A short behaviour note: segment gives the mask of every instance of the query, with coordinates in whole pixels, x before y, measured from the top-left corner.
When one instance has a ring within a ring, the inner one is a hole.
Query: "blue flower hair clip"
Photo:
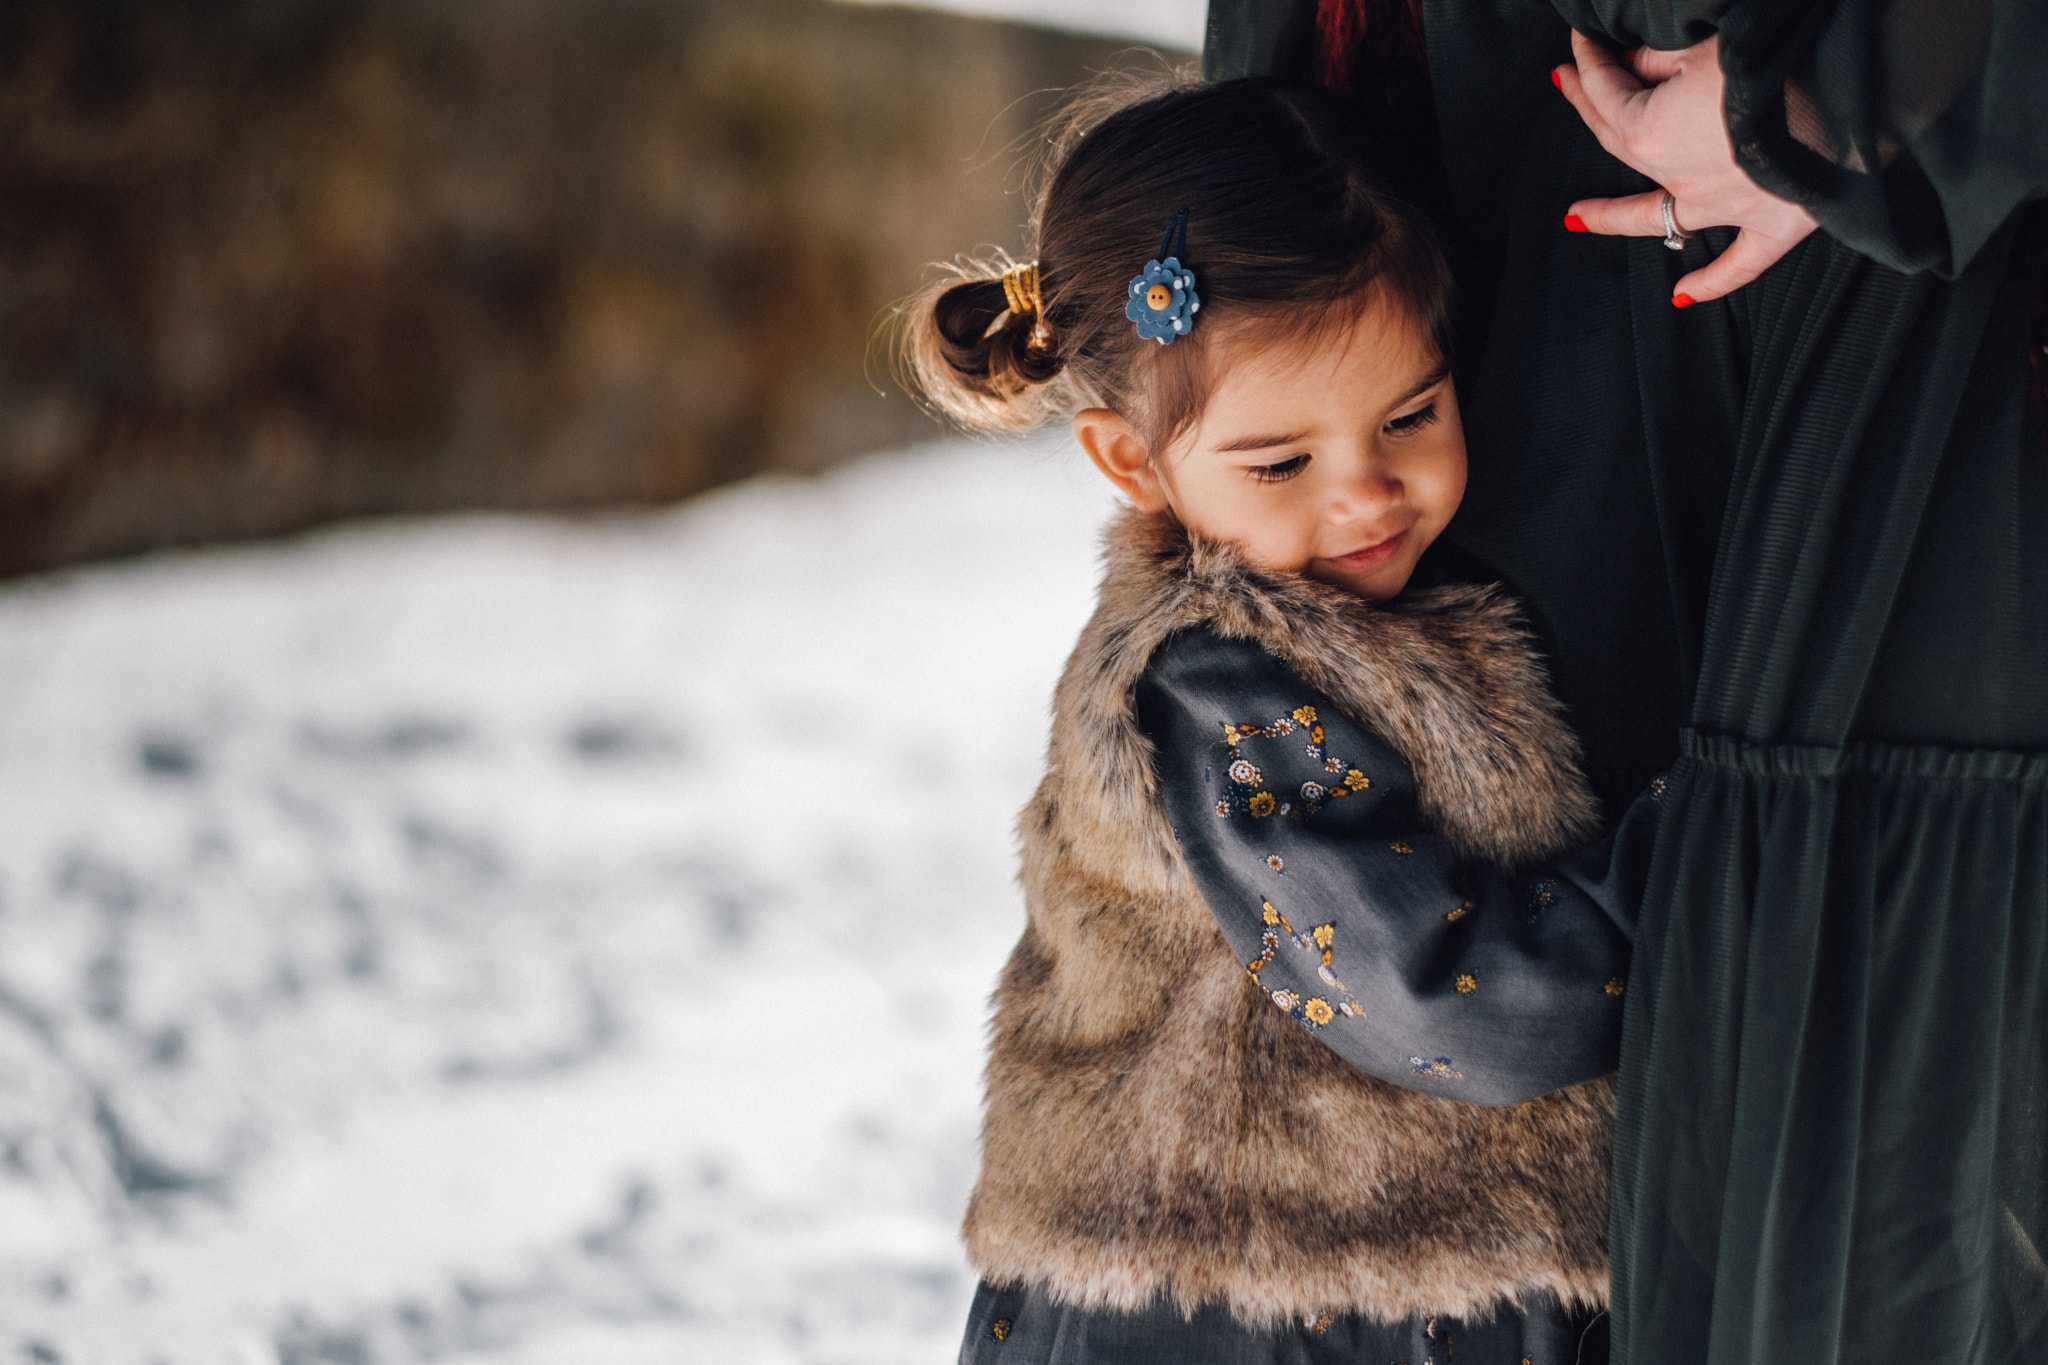
[[[1161,245],[1159,258],[1147,262],[1142,272],[1129,281],[1126,316],[1136,324],[1140,339],[1153,339],[1165,346],[1189,331],[1200,305],[1192,272],[1183,267],[1179,258],[1186,250],[1187,209],[1178,211]]]

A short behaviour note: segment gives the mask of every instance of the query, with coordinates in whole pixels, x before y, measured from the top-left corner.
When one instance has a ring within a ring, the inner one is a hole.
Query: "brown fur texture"
[[[1201,624],[1264,644],[1413,765],[1426,818],[1463,852],[1515,868],[1581,843],[1594,823],[1594,805],[1576,768],[1577,753],[1511,607],[1490,589],[1444,588],[1378,607],[1319,583],[1253,570],[1226,547],[1195,543],[1167,520],[1128,514],[1110,530],[1100,602],[1058,686],[1047,775],[1020,819],[1028,923],[997,989],[980,1176],[964,1225],[970,1258],[989,1281],[1039,1285],[1074,1306],[1135,1310],[1165,1293],[1185,1309],[1217,1300],[1254,1325],[1325,1311],[1361,1311],[1391,1322],[1426,1312],[1478,1318],[1546,1291],[1569,1304],[1605,1304],[1612,1079],[1507,1107],[1472,1106],[1402,1089],[1349,1066],[1266,1000],[1230,949],[1184,867],[1156,797],[1151,748],[1133,719],[1132,689],[1157,647],[1174,631]]]

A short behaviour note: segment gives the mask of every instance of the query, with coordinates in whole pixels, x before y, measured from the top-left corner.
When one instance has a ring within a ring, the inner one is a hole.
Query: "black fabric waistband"
[[[1708,766],[1755,776],[1792,778],[1885,777],[1938,781],[1993,782],[2048,785],[2048,753],[1999,749],[1963,750],[1922,746],[1899,746],[1864,740],[1841,746],[1759,743],[1687,729],[1681,733],[1681,757]]]

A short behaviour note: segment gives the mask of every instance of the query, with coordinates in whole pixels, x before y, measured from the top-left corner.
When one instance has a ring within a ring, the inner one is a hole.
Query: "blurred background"
[[[946,10],[818,0],[19,0],[0,9],[0,1361],[50,1365],[368,1365],[441,1359],[504,1365],[951,1360],[972,1285],[954,1234],[972,1173],[986,995],[1021,922],[1009,825],[1038,774],[1051,681],[1087,610],[1107,492],[1060,432],[996,445],[948,438],[899,390],[878,334],[891,304],[955,251],[1022,247],[1026,158],[1062,91],[1109,67],[1191,61],[1204,19],[1200,0],[964,0]]]
[[[1198,43],[1199,5],[1163,3],[1045,9],[1038,17],[1127,30],[1113,37],[920,9],[783,0],[16,0],[0,20],[0,574],[178,544],[271,535],[347,516],[460,508],[585,508],[665,501],[765,469],[810,470],[933,433],[873,349],[878,319],[931,262],[980,245],[1020,246],[1020,150],[1065,88],[1110,65],[1136,40]]]

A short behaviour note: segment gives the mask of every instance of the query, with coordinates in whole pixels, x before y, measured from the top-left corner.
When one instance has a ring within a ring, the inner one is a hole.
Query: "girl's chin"
[[[1405,588],[1414,566],[1408,563],[1385,564],[1363,571],[1345,572],[1336,567],[1337,561],[1317,561],[1308,568],[1308,576],[1369,601],[1382,601],[1398,595]]]

